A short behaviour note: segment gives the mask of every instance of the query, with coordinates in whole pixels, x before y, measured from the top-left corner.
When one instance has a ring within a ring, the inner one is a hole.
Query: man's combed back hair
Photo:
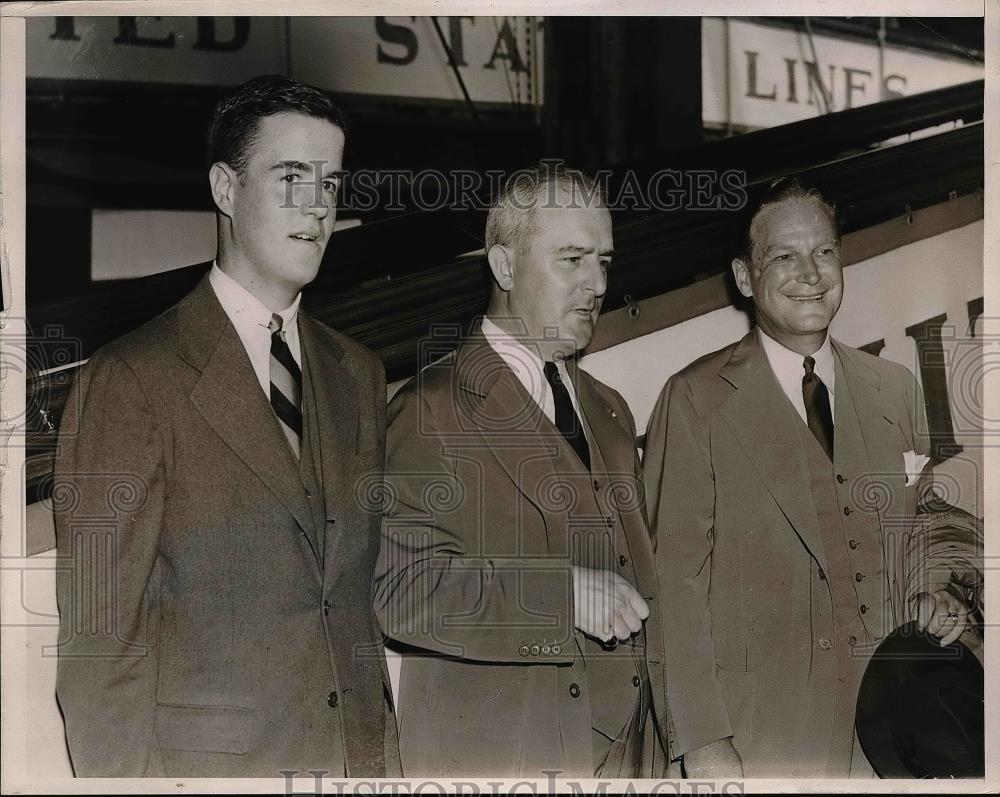
[[[751,205],[752,211],[745,215],[741,224],[741,235],[735,255],[749,265],[752,261],[754,243],[752,236],[756,219],[767,206],[794,199],[811,199],[816,201],[828,214],[839,242],[840,231],[835,207],[825,199],[817,188],[808,186],[795,177],[782,177],[771,182],[760,196],[756,204]]]
[[[495,245],[507,246],[517,252],[524,251],[535,231],[535,208],[544,206],[593,207],[604,205],[604,196],[600,185],[594,179],[580,171],[549,162],[543,162],[537,166],[515,172],[510,176],[494,199],[488,214],[485,237],[486,251]]]
[[[227,163],[239,174],[243,174],[249,150],[255,140],[259,123],[262,118],[284,112],[294,112],[329,121],[346,134],[346,121],[344,116],[325,93],[315,87],[300,83],[281,75],[266,75],[253,78],[240,86],[234,93],[220,101],[215,107],[208,134],[208,151],[209,165],[219,162]]]

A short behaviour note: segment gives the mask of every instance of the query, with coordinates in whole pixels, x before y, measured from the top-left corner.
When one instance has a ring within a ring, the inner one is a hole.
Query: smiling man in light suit
[[[663,725],[661,675],[662,658],[651,547],[646,524],[633,420],[622,397],[577,366],[574,356],[590,342],[606,290],[613,245],[611,217],[594,182],[579,172],[547,165],[516,174],[496,199],[487,221],[487,254],[494,282],[486,315],[456,352],[427,367],[395,396],[389,407],[386,483],[388,496],[376,596],[382,627],[389,636],[411,645],[402,662],[400,688],[401,751],[404,771],[411,776],[575,776],[632,777],[660,775],[665,761],[658,735]]]
[[[323,92],[277,75],[252,79],[216,107],[209,138],[209,181],[217,212],[218,251],[210,272],[186,298],[154,320],[98,351],[78,375],[70,405],[82,408],[62,429],[53,496],[59,553],[68,566],[57,575],[61,626],[57,690],[74,770],[78,776],[281,777],[283,772],[321,771],[335,777],[398,775],[398,748],[380,635],[371,605],[372,573],[378,551],[380,515],[355,501],[355,483],[383,469],[385,391],[383,366],[370,351],[306,315],[299,307],[302,288],[314,279],[334,226],[345,139],[344,119]]]
[[[841,304],[843,284],[839,236],[833,210],[818,193],[790,179],[772,184],[749,219],[743,253],[731,264],[739,291],[754,302],[757,327],[738,342],[695,361],[668,381],[649,421],[644,467],[664,613],[667,693],[673,724],[672,755],[683,758],[688,777],[841,777],[871,773],[857,752],[854,737],[855,704],[866,659],[878,641],[912,616],[946,643],[958,637],[968,624],[968,608],[950,588],[950,541],[929,551],[913,536],[920,473],[928,462],[923,400],[913,375],[902,366],[849,347],[829,337],[829,325]],[[955,550],[954,566],[966,570],[965,555]]]

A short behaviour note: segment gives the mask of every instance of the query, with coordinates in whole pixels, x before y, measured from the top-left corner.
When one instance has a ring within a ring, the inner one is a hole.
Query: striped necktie
[[[270,402],[282,429],[296,457],[300,456],[302,431],[301,397],[302,389],[302,374],[285,340],[285,333],[282,328],[283,322],[280,315],[274,313],[268,326],[271,333],[270,362]]]

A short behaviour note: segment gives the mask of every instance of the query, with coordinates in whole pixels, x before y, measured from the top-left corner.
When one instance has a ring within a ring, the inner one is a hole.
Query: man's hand
[[[919,629],[939,638],[943,647],[957,640],[970,625],[970,609],[966,604],[947,590],[939,590],[932,594],[924,592],[917,595],[917,624]]]
[[[572,566],[575,610],[575,626],[585,634],[606,643],[613,637],[624,640],[641,630],[642,622],[649,614],[649,608],[642,596],[621,576],[611,571]]]
[[[731,738],[727,737],[690,751],[683,756],[684,769],[686,778],[709,779],[744,779],[742,760],[733,745]]]

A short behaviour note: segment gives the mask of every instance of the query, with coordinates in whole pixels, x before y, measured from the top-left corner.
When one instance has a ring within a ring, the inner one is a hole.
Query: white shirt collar
[[[258,299],[235,280],[219,268],[215,261],[209,275],[210,283],[224,311],[233,325],[248,356],[262,390],[269,396],[271,334],[269,328],[272,312]],[[301,292],[289,307],[280,312],[285,341],[296,363],[302,367],[301,346],[297,323],[297,314],[301,297]]]
[[[541,408],[550,421],[555,422],[555,407],[552,393],[544,374],[545,362],[537,351],[529,347],[501,328],[489,317],[483,316],[481,326],[481,330],[488,343],[508,366],[532,398]],[[557,360],[556,365],[576,412],[580,415],[580,409],[573,384],[563,360]]]
[[[261,301],[238,282],[221,269],[215,260],[210,275],[210,280],[222,306],[235,325],[240,326],[243,320],[266,327],[270,324],[272,313]],[[295,327],[302,292],[296,295],[291,305],[278,313],[283,323],[283,329],[287,331]]]
[[[804,421],[806,420],[806,412],[802,392],[802,380],[805,374],[803,355],[787,348],[768,335],[758,325],[758,333],[771,368],[783,390]],[[832,412],[834,407],[835,389],[835,369],[833,352],[829,332],[818,350],[811,355],[815,361],[814,370],[827,388]]]

